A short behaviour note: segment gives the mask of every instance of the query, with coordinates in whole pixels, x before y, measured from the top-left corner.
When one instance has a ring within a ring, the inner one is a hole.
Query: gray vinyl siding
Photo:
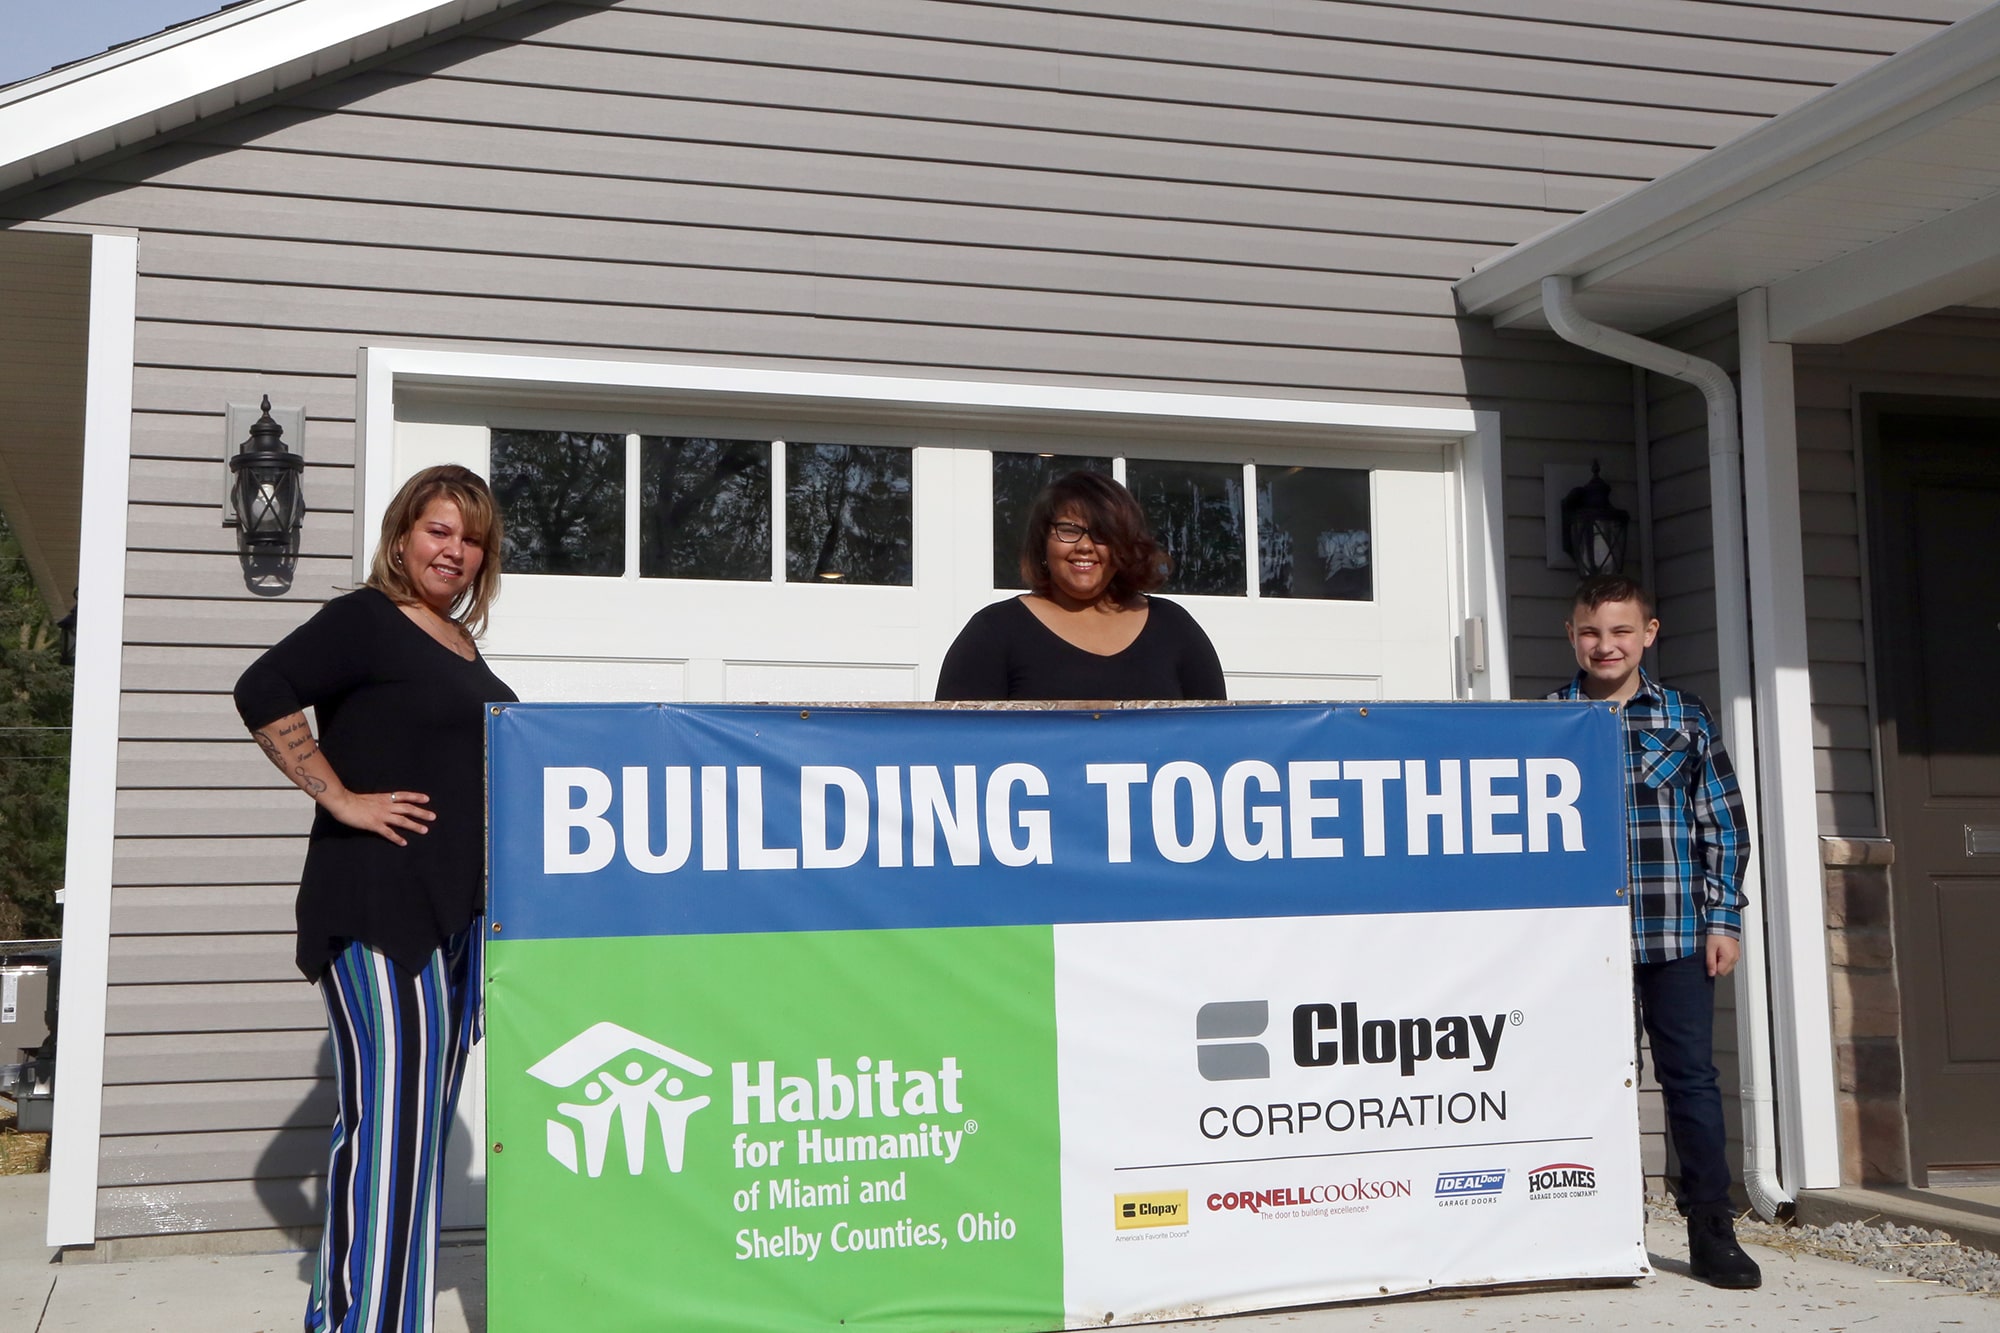
[[[1697,695],[1714,711],[1722,699],[1717,651],[1714,561],[1706,400],[1696,387],[1650,372],[1643,377],[1650,469],[1653,578],[1661,629],[1649,669],[1669,684]],[[1716,986],[1713,1049],[1722,1092],[1729,1154],[1740,1181],[1742,1144],[1739,1053],[1736,1025],[1735,978]],[[1656,335],[1660,341],[1735,371],[1739,363],[1734,310],[1725,309]],[[1659,1149],[1646,1155],[1669,1162],[1662,1104],[1658,1122]],[[1648,1099],[1658,1098],[1655,1081],[1647,1079]]]
[[[242,736],[225,697],[237,671],[350,577],[356,348],[394,345],[903,373],[1496,409],[1504,421],[1509,590],[1517,684],[1537,692],[1562,676],[1562,574],[1541,567],[1541,463],[1599,458],[1622,485],[1633,480],[1630,375],[1619,365],[1456,316],[1448,286],[1477,262],[1666,171],[1977,7],[1938,0],[1798,8],[1631,0],[1609,17],[1583,0],[1240,4],[1119,0],[1052,5],[879,0],[838,6],[651,3],[547,5],[0,201],[0,216],[138,228],[141,238],[131,529],[100,1234],[308,1225],[326,1095],[317,997],[290,973],[290,907],[308,814]],[[261,393],[306,410],[309,516],[297,587],[275,601],[246,594],[216,508],[224,403]]]
[[[1713,710],[1722,698],[1717,653],[1714,566],[1706,401],[1698,389],[1661,375],[1646,375],[1648,432],[1650,436],[1654,570],[1661,626],[1654,670],[1665,680],[1702,698]],[[1734,311],[1730,308],[1659,336],[1667,344],[1718,364],[1734,374],[1739,363]]]

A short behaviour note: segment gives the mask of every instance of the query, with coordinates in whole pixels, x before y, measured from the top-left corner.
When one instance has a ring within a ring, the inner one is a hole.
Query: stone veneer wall
[[[1889,868],[1895,858],[1893,844],[1887,839],[1821,837],[1829,958],[1843,1185],[1908,1182],[1907,1145],[1902,1092],[1899,1001],[1891,929]]]

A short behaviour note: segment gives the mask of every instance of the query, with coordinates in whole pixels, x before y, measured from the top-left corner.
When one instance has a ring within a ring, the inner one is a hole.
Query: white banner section
[[[1067,1322],[1072,1326],[1163,1320],[1461,1286],[1557,1279],[1637,1277],[1645,1272],[1627,909],[1590,908],[1055,926]]]

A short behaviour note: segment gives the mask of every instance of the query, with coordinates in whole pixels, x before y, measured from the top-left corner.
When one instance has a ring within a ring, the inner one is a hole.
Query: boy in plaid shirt
[[[1549,697],[1617,701],[1622,707],[1636,1001],[1663,1091],[1670,1133],[1682,1167],[1677,1202],[1687,1220],[1691,1270],[1697,1278],[1724,1288],[1757,1288],[1762,1274],[1734,1238],[1723,1111],[1712,1050],[1715,977],[1729,975],[1740,957],[1742,886],[1749,849],[1748,827],[1733,768],[1714,723],[1698,698],[1654,682],[1640,662],[1660,630],[1650,596],[1635,581],[1605,574],[1586,580],[1577,588],[1566,628],[1580,670],[1570,684]]]

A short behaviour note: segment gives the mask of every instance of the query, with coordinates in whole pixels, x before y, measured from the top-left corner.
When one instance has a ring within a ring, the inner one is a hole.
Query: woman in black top
[[[1149,533],[1142,510],[1128,489],[1103,474],[1078,471],[1053,482],[1037,497],[1024,527],[1020,570],[1033,591],[986,607],[969,619],[945,657],[935,694],[938,700],[1225,699],[1226,693],[1219,657],[1199,625],[1181,606],[1147,594],[1165,580],[1167,558]]]
[[[339,1088],[327,1193],[328,1212],[306,1329],[429,1329],[444,1150],[463,1066],[477,1023],[484,857],[484,735],[486,704],[517,697],[488,667],[474,645],[498,588],[501,533],[493,498],[483,479],[466,469],[449,465],[420,472],[390,501],[366,586],[333,600],[245,671],[234,691],[239,712],[271,760],[317,803],[297,906],[297,962],[326,1001]],[[303,710],[317,716],[317,741]]]

